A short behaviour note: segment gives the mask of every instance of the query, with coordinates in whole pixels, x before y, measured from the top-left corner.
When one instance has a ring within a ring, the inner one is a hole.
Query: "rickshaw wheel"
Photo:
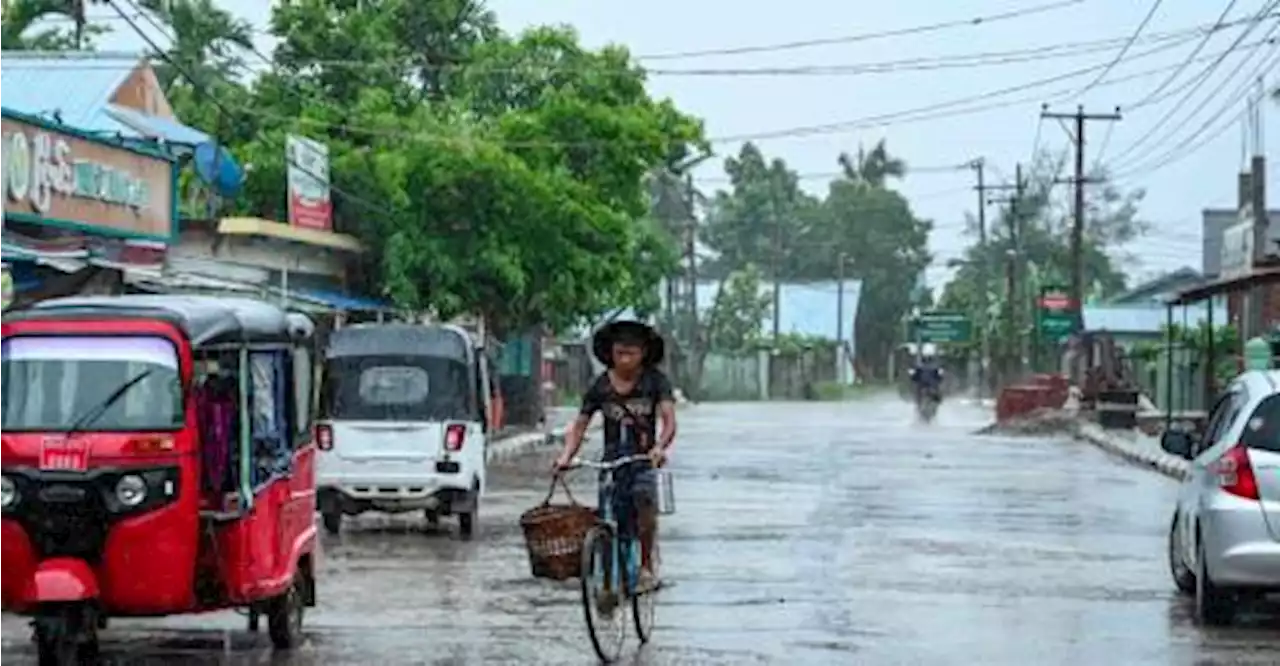
[[[250,608],[248,612],[247,621],[247,630],[252,633],[256,633],[259,631],[260,619],[260,612],[255,608]]]
[[[471,511],[466,513],[461,513],[458,515],[459,523],[459,531],[461,536],[465,539],[469,539],[474,536],[475,524],[477,509]]]
[[[97,620],[90,615],[90,610],[73,606],[68,606],[48,615],[37,618],[35,622],[34,635],[37,645],[38,663],[42,666],[74,666],[85,663],[92,663],[96,661],[98,651],[96,631]]]
[[[268,614],[268,630],[273,646],[277,649],[285,650],[295,648],[302,640],[302,627],[305,602],[303,573],[301,569],[290,586],[284,593],[269,601]]]
[[[343,519],[343,515],[340,511],[322,512],[322,522],[325,529],[328,533],[336,535],[340,532],[341,526]]]

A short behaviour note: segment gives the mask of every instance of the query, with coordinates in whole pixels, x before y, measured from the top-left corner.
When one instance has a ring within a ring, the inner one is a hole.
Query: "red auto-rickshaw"
[[[2,325],[3,421],[0,557],[0,601],[4,610],[31,615],[41,664],[79,664],[96,653],[97,635],[109,616],[159,616],[247,607],[251,631],[265,615],[273,645],[284,650],[299,643],[303,608],[315,604],[314,570],[317,544],[313,432],[313,325],[307,318],[255,300],[188,296],[107,296],[57,299],[6,315]]]

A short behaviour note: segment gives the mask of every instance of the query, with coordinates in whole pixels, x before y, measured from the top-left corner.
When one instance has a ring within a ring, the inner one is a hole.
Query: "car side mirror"
[[[1161,448],[1166,452],[1172,455],[1188,460],[1192,459],[1192,454],[1194,443],[1193,435],[1184,431],[1168,430],[1162,434],[1161,441]]]

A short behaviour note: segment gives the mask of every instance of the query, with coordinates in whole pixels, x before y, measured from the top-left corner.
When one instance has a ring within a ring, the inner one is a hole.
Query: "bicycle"
[[[640,593],[636,592],[641,563],[639,538],[630,534],[622,535],[613,508],[617,486],[614,478],[617,471],[629,465],[650,462],[647,455],[638,454],[607,462],[598,462],[575,459],[565,471],[586,467],[602,472],[600,482],[600,503],[597,523],[589,529],[583,539],[580,577],[585,620],[592,645],[601,661],[611,663],[619,658],[626,636],[626,603],[630,603],[634,625],[641,644],[646,644],[651,639],[656,609],[655,588]],[[655,542],[651,556],[650,567],[656,578],[659,552]],[[613,622],[612,642],[607,644],[602,622]]]

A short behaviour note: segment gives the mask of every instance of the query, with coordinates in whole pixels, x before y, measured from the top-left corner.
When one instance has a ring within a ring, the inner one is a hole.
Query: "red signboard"
[[[1045,293],[1040,299],[1040,307],[1049,310],[1068,310],[1073,309],[1073,301],[1068,295],[1060,293]]]

